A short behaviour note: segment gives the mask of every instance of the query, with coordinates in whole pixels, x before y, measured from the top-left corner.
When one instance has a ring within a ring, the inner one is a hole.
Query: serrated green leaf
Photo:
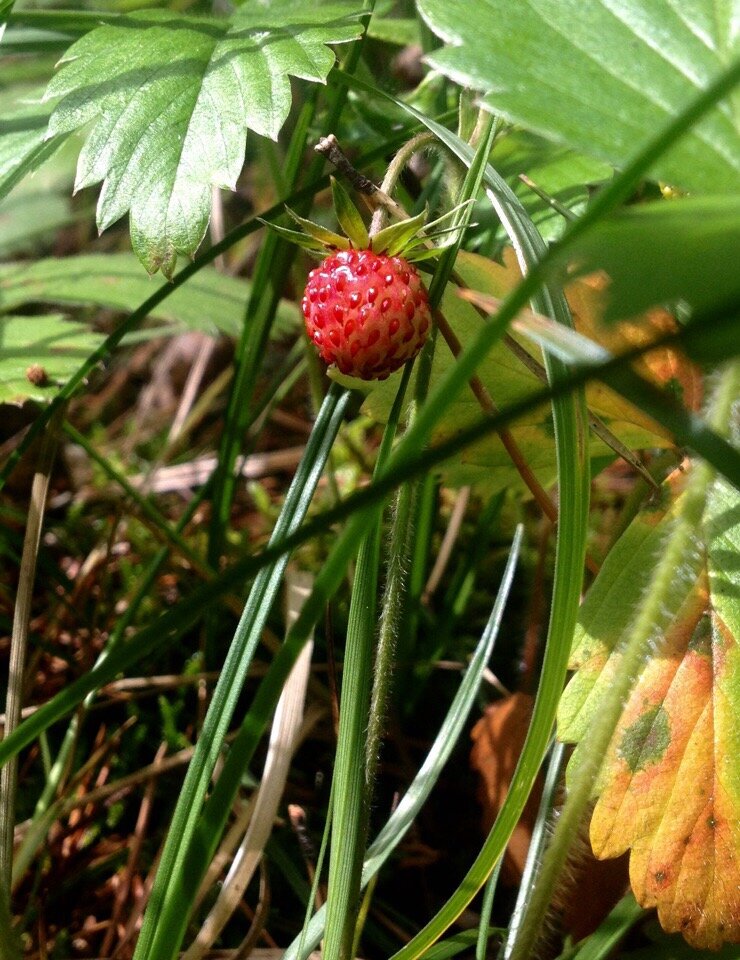
[[[604,269],[611,277],[605,321],[636,314],[655,304],[684,300],[697,312],[740,297],[740,272],[737,267],[740,244],[740,195],[654,202],[627,208],[599,224],[576,244],[573,255],[585,271]]]
[[[368,232],[361,215],[343,186],[336,178],[332,177],[331,182],[333,200],[336,217],[340,225],[355,249],[365,249],[369,247],[370,243]]]
[[[372,237],[372,250],[379,252],[386,252],[389,256],[402,255],[404,248],[424,224],[426,216],[426,210],[419,214],[406,220],[394,223],[383,229]]]
[[[66,136],[45,139],[50,112],[49,105],[30,102],[18,106],[11,112],[0,117],[0,198],[4,197],[27,175],[36,169],[60,147]]]
[[[132,254],[87,255],[60,259],[52,258],[26,263],[0,265],[0,312],[7,312],[29,303],[103,307],[128,312],[134,310],[166,280],[147,277]],[[221,332],[235,337],[241,329],[246,302],[252,286],[247,282],[218,272],[211,268],[204,268],[183,287],[173,291],[170,296],[155,308],[151,315],[155,319],[178,323],[213,334]],[[296,306],[283,301],[278,312],[277,335],[296,328],[300,315]]]
[[[730,10],[720,13],[714,0],[694,0],[680,5],[670,0],[534,0],[517,6],[515,15],[508,0],[480,0],[472,18],[466,0],[419,0],[419,10],[433,31],[445,40],[446,46],[427,55],[430,64],[458,82],[485,92],[484,105],[537,133],[620,167],[630,158],[636,144],[646,141],[721,73],[736,57]],[[658,161],[654,173],[663,180],[688,189],[720,193],[736,191],[740,174],[740,115],[737,100],[720,104]]]
[[[101,342],[103,337],[82,324],[70,321],[59,314],[52,315],[12,316],[0,317],[0,403],[20,403],[29,399],[41,402],[50,402],[59,389]],[[35,373],[28,368],[35,368]]]
[[[49,137],[91,125],[79,160],[76,189],[103,181],[96,218],[101,231],[129,211],[133,249],[151,273],[161,270],[171,277],[179,254],[193,256],[205,233],[210,215],[212,186],[234,189],[244,160],[247,129],[275,139],[288,114],[291,103],[290,76],[323,83],[335,60],[326,44],[350,41],[362,33],[356,3],[346,2],[313,5],[310,9],[282,0],[266,8],[252,4],[237,12],[230,21],[177,15],[164,11],[143,11],[100,26],[75,42],[65,54],[60,71],[47,86],[46,99],[59,99],[49,122]]]
[[[326,247],[346,250],[350,248],[350,243],[347,238],[316,223],[300,216],[293,211],[286,205],[286,211],[290,216],[303,230],[308,235]]]

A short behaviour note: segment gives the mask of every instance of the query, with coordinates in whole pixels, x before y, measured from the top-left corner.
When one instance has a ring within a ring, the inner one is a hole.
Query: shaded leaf
[[[128,312],[135,309],[166,281],[149,277],[144,273],[133,255],[123,253],[100,255],[91,254],[60,259],[50,258],[34,262],[0,265],[0,312],[6,312],[28,303],[61,304],[71,306],[97,306]],[[232,336],[238,335],[243,321],[245,306],[251,287],[247,282],[218,272],[207,266],[190,279],[185,287],[175,289],[150,315],[156,319],[181,323],[188,328],[203,330],[212,334],[222,332]],[[300,313],[294,304],[283,302],[279,308],[276,335],[297,327]]]
[[[51,246],[50,239],[56,235],[56,231],[73,221],[69,200],[58,193],[50,193],[44,189],[6,198],[0,205],[0,256],[4,257],[22,252],[33,251],[37,245]]]
[[[740,297],[740,272],[737,268],[737,253],[740,248],[740,196],[662,201],[630,207],[601,222],[575,245],[573,254],[581,270],[604,269],[611,279],[605,319],[612,320],[636,314],[650,306],[684,300],[696,311],[705,310]]]
[[[646,340],[674,322],[668,314],[657,310],[648,323],[632,323],[606,329],[596,321],[603,310],[604,280],[597,277],[576,281],[566,290],[578,331],[616,351]],[[587,387],[588,406],[625,445],[633,449],[649,446],[671,446],[671,439],[659,425],[621,397],[598,382]],[[492,437],[465,450],[456,461],[445,464],[441,470],[446,483],[453,485],[477,484],[490,492],[522,483],[499,438]],[[500,410],[539,389],[543,383],[502,343],[498,343],[482,363],[477,373]],[[518,420],[510,431],[541,484],[546,487],[557,477],[550,406],[544,406]],[[502,298],[522,279],[511,250],[506,250],[504,266],[468,252],[458,255],[456,268],[471,289]],[[701,383],[695,368],[670,351],[655,351],[639,369],[661,383],[675,383],[675,390],[692,406],[701,394]],[[462,301],[453,289],[447,289],[441,309],[464,347],[486,321],[467,303]],[[458,396],[434,433],[434,442],[448,438],[478,418],[481,411],[472,391],[466,389]],[[364,410],[381,422],[387,417],[397,386],[397,373],[383,383],[369,385],[332,372],[333,377],[367,393]],[[441,340],[435,350],[433,378],[441,377],[454,360],[447,346]],[[611,451],[601,440],[591,437],[591,457],[611,457]],[[515,339],[541,362],[541,356],[530,340],[517,335]]]
[[[386,15],[391,6],[390,4],[384,5],[376,3],[367,30],[368,36],[373,39],[401,46],[421,45],[421,34],[418,19],[414,17],[409,18],[395,17]]]
[[[567,223],[565,218],[520,179],[520,175],[524,174],[553,200],[570,210],[573,215],[579,215],[585,211],[590,194],[590,186],[606,181],[613,175],[612,167],[520,128],[514,128],[496,140],[491,157],[492,166],[509,184],[545,241],[549,242],[559,237]],[[507,244],[508,238],[489,201],[483,198],[476,207],[472,218],[482,227],[492,231],[502,244]]]
[[[93,332],[85,325],[67,320],[62,315],[0,317],[0,403],[20,403],[29,399],[44,402],[51,401],[58,391],[102,341],[102,336]]]
[[[32,102],[19,104],[12,112],[0,117],[0,198],[4,197],[27,175],[36,169],[59,148],[67,136],[62,136],[46,139],[46,133],[51,109],[48,105]],[[32,101],[32,94],[28,93],[28,100]]]
[[[6,257],[29,252],[46,252],[52,247],[60,228],[86,215],[87,211],[78,204],[73,213],[70,195],[73,181],[76,156],[75,144],[69,138],[52,156],[44,161],[43,166],[21,181],[8,195],[0,199],[0,256]],[[5,146],[0,135],[0,153]]]
[[[444,47],[427,55],[431,64],[459,83],[485,92],[484,105],[537,133],[620,167],[634,152],[711,83],[736,56],[731,11],[717,8],[714,0],[694,0],[680,5],[670,0],[586,0],[564,4],[561,0],[532,0],[518,5],[514,16],[508,0],[479,0],[471,17],[466,0],[419,0],[419,9],[430,27],[446,42]],[[720,104],[659,160],[654,174],[670,183],[693,190],[735,192],[740,172],[740,137],[737,101]]]
[[[724,479],[716,479],[710,490],[701,527],[697,532],[694,550],[671,584],[672,596],[655,628],[655,640],[616,729],[597,787],[598,798],[591,824],[591,843],[597,856],[608,859],[630,849],[630,879],[636,898],[644,907],[656,906],[664,930],[681,932],[692,946],[713,948],[740,940],[740,731],[740,594],[737,558],[740,554],[740,495]],[[626,635],[680,502],[685,475],[677,470],[664,485],[662,501],[639,514],[608,556],[583,605],[574,642],[571,667],[577,671],[567,687],[559,711],[558,734],[567,741],[580,741],[599,708],[600,696],[620,669],[621,639]],[[577,766],[581,750],[577,747],[572,762]]]
[[[91,123],[78,165],[76,189],[103,181],[96,217],[101,231],[129,211],[133,248],[149,271],[173,274],[178,254],[192,256],[203,238],[209,219],[213,185],[234,190],[244,159],[247,129],[275,139],[291,108],[290,76],[323,82],[335,60],[326,44],[350,41],[362,33],[355,3],[342,2],[305,6],[281,0],[266,7],[250,4],[236,12],[231,21],[178,15],[163,11],[142,11],[96,28],[74,43],[63,57],[61,69],[48,86],[45,99],[59,99],[49,122],[49,136],[71,132]]]

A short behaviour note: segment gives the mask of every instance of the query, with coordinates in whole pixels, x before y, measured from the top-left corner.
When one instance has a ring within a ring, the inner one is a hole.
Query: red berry
[[[342,373],[368,380],[382,380],[416,355],[426,341],[431,319],[427,293],[415,268],[402,258],[378,254],[368,250],[347,250],[330,255],[315,269],[310,272],[302,304],[308,334],[326,364],[336,364]]]

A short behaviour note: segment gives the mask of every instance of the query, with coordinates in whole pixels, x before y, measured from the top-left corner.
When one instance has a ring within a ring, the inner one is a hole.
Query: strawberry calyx
[[[268,224],[278,234],[320,257],[323,262],[310,271],[301,304],[307,335],[326,364],[335,367],[344,375],[365,380],[383,380],[415,357],[426,342],[432,321],[428,295],[413,262],[437,256],[441,249],[433,244],[436,239],[459,229],[454,219],[452,227],[440,226],[446,219],[455,216],[459,207],[428,224],[426,212],[394,223],[371,236],[358,210],[341,184],[331,178],[335,214],[343,233],[338,233],[302,217],[285,207],[299,230]]]
[[[323,257],[329,252],[352,250],[369,250],[375,253],[402,257],[409,262],[417,262],[439,256],[444,247],[434,245],[439,238],[457,231],[458,226],[442,227],[442,223],[455,215],[465,204],[459,205],[428,224],[426,210],[413,217],[393,223],[371,237],[359,211],[342,185],[332,176],[331,181],[334,209],[343,234],[337,233],[315,222],[300,216],[286,205],[286,212],[300,229],[296,230],[265,221],[266,225],[285,239],[297,244],[309,252]]]

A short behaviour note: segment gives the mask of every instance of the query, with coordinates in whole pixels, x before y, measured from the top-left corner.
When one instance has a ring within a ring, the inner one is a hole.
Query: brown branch
[[[557,523],[558,513],[556,507],[531,470],[516,442],[508,429],[501,429],[498,434],[517,471],[543,512],[553,523]],[[478,376],[474,375],[469,381],[470,387],[483,411],[488,414],[495,414],[499,412],[498,408]],[[435,310],[435,320],[439,330],[449,347],[453,355],[457,360],[462,350],[460,342],[441,311]]]

